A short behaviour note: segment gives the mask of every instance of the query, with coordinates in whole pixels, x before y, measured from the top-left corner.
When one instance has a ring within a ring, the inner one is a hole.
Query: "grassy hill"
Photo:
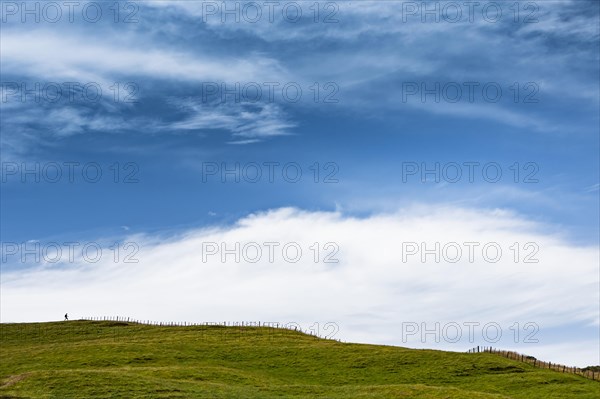
[[[430,399],[555,398],[600,398],[600,383],[577,376],[542,369],[487,353],[472,354],[425,350],[415,350],[396,347],[341,343],[287,330],[266,328],[208,327],[161,327],[119,322],[72,321],[55,323],[6,324],[0,326],[1,357],[0,364],[0,398],[323,398],[426,398]]]

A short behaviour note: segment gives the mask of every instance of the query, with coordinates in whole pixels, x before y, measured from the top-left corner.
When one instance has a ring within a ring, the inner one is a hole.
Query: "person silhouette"
[[[64,315],[65,319],[63,320],[68,321],[68,313],[65,313],[65,317]]]

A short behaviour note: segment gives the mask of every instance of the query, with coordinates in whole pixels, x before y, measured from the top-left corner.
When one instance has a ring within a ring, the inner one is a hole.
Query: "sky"
[[[450,1],[152,1],[0,2],[1,251],[0,322],[32,322],[96,316],[122,316],[145,320],[194,322],[251,321],[296,323],[321,335],[345,341],[462,351],[478,345],[514,350],[553,362],[581,366],[600,364],[600,259],[599,255],[600,3],[591,0],[454,2]]]

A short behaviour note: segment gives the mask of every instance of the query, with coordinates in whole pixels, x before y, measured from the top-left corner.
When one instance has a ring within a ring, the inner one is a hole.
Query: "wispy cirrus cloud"
[[[171,101],[181,110],[188,113],[188,116],[166,126],[162,129],[185,130],[189,131],[196,130],[224,129],[232,133],[233,137],[239,140],[233,143],[242,144],[254,143],[259,138],[288,135],[291,128],[295,127],[297,123],[291,122],[281,107],[276,104],[246,104],[242,103],[208,104],[198,101],[188,99]]]
[[[170,107],[182,115],[174,120],[165,120],[165,115],[145,116],[146,115],[126,116],[127,111],[131,112],[133,106],[125,104],[91,107],[85,103],[70,103],[58,105],[31,104],[14,101],[2,105],[4,111],[2,121],[2,154],[5,160],[18,160],[26,156],[32,147],[59,145],[61,141],[74,135],[89,134],[98,134],[111,135],[118,134],[143,135],[150,134],[154,135],[180,133],[191,133],[201,136],[210,132],[223,131],[230,136],[228,143],[240,145],[257,143],[269,138],[290,135],[298,125],[280,105],[266,103],[250,104],[204,103],[199,99],[176,100],[170,99],[165,106],[165,110]]]
[[[93,82],[108,84],[122,77],[147,78],[185,82],[222,80],[227,81],[254,81],[268,78],[275,79],[283,72],[275,59],[256,54],[243,57],[214,57],[202,52],[197,48],[192,48],[187,51],[170,49],[163,44],[153,42],[150,38],[133,34],[120,36],[115,32],[109,32],[105,38],[98,38],[97,33],[80,35],[66,38],[52,31],[39,29],[31,31],[10,30],[2,35],[2,61],[5,71],[48,80],[57,79],[74,79],[81,82]]]
[[[5,26],[1,40],[3,74],[17,81],[74,81],[99,83],[107,97],[116,83],[135,82],[138,87],[134,99],[144,102],[160,102],[172,96],[198,97],[200,83],[299,82],[306,94],[294,107],[310,107],[312,112],[323,113],[322,103],[313,101],[309,86],[334,82],[339,88],[337,107],[357,113],[402,112],[408,117],[419,118],[421,113],[446,116],[457,120],[474,119],[535,132],[561,133],[573,127],[583,130],[581,117],[556,112],[566,101],[578,103],[578,110],[591,110],[598,107],[600,99],[592,83],[597,77],[586,64],[594,64],[598,56],[593,44],[599,39],[589,8],[593,3],[567,1],[536,4],[539,9],[531,11],[527,2],[518,3],[522,13],[517,24],[508,9],[499,23],[489,23],[479,9],[472,22],[466,14],[459,23],[423,23],[420,14],[412,15],[395,2],[320,3],[317,22],[308,8],[299,23],[291,23],[279,15],[271,22],[266,14],[257,23],[235,22],[235,18],[203,17],[204,2],[152,2],[140,4],[139,23],[130,25],[90,24],[48,26],[11,23]],[[66,123],[61,130],[62,137],[79,132],[132,130],[137,125],[147,131],[166,133],[173,130],[156,128],[164,124],[175,130],[222,129],[237,137],[233,142],[240,144],[287,134],[298,124],[292,111],[283,111],[283,103],[278,99],[273,103],[214,106],[206,104],[197,110],[194,116],[184,115],[179,120],[155,107],[124,120],[122,113],[125,104],[114,104],[110,113],[56,104],[50,113]],[[499,83],[504,91],[500,102],[468,101],[465,92],[458,103],[443,102],[402,101],[403,83],[463,83],[473,81],[483,85],[489,82]],[[9,129],[43,137],[32,128],[39,119],[40,110],[27,110],[18,118],[13,118]],[[514,81],[520,88],[532,82],[539,88],[538,106],[512,102]],[[5,147],[26,149],[35,141],[14,142],[16,136],[3,140],[10,143]],[[532,11],[537,23],[524,23]],[[152,22],[163,21],[159,30]],[[581,66],[573,68],[573,59]],[[317,36],[320,45],[313,46]]]

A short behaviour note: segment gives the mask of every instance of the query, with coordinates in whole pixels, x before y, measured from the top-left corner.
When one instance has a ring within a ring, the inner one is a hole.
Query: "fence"
[[[469,350],[468,353],[493,353],[510,359],[519,361],[533,365],[534,367],[545,368],[565,373],[569,373],[579,375],[592,380],[600,380],[600,371],[588,370],[575,367],[571,367],[550,362],[541,361],[532,356],[522,354],[515,352],[496,349],[492,347],[480,347],[478,346]]]
[[[171,327],[181,327],[202,326],[213,327],[217,326],[224,327],[244,327],[248,328],[253,327],[271,328],[276,329],[294,331],[320,338],[341,342],[341,340],[333,338],[334,333],[331,335],[328,334],[323,336],[312,330],[303,330],[299,324],[294,322],[287,323],[271,322],[252,322],[248,321],[234,322],[222,321],[224,322],[206,322],[200,323],[178,322],[163,322],[148,320],[139,320],[128,317],[116,316],[91,316],[81,318],[78,320],[93,321],[106,321],[132,323],[154,326]]]

